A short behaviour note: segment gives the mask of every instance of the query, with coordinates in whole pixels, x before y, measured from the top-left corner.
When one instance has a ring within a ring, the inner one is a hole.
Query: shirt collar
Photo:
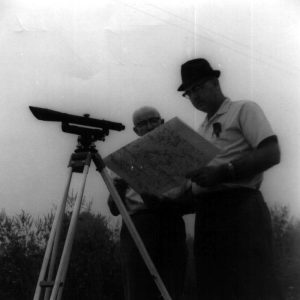
[[[229,98],[225,98],[225,99],[215,114],[208,120],[207,115],[203,124],[203,125],[206,124],[210,123],[212,121],[217,117],[221,115],[226,113],[229,109],[231,104],[231,100]]]

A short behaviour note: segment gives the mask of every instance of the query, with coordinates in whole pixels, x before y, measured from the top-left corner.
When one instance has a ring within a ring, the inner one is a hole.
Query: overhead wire
[[[279,64],[286,63],[274,57],[253,49],[253,47],[249,47],[249,45],[239,42],[221,33],[219,33],[199,24],[195,25],[196,26],[209,33],[222,38],[241,47],[246,49],[246,50],[250,51],[249,48],[251,48],[251,52],[253,52],[257,54],[265,57],[268,59],[270,59]],[[191,21],[187,19],[177,15],[167,10],[152,4],[148,4],[148,6],[150,6],[165,13],[178,19],[182,21],[190,24],[192,23]],[[296,68],[300,72],[300,68]],[[294,68],[296,67],[294,65],[293,68]]]
[[[264,59],[272,59],[270,56],[264,58],[257,57],[257,55],[264,56],[265,55],[254,50],[248,46],[244,44],[238,42],[230,38],[228,38],[221,34],[212,31],[200,25],[196,25],[206,30],[211,32],[211,34],[218,35],[223,38],[240,46],[247,48],[248,51],[252,53],[256,52],[255,54],[256,56],[247,54],[248,53],[243,52],[215,39],[195,32],[196,28],[195,29],[196,24],[194,24],[194,30],[191,30],[184,27],[175,23],[170,22],[164,19],[159,17],[156,15],[137,7],[127,3],[123,1],[113,0],[134,10],[149,16],[164,23],[180,29],[188,33],[193,35],[197,39],[204,39],[212,43],[220,45],[242,56],[253,59],[267,65],[272,68],[283,71],[291,75],[295,75],[295,73],[299,73],[300,69],[294,66],[288,69],[282,66],[282,63],[276,61],[276,63],[281,65],[279,66],[274,65],[274,60],[272,64]],[[154,7],[172,16],[177,17],[185,22],[192,24],[193,22],[185,19],[174,14],[152,5]]]

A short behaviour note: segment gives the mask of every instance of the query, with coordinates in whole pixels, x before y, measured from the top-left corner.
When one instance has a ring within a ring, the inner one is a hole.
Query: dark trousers
[[[186,242],[185,225],[181,216],[156,213],[141,213],[132,216],[132,220],[136,227],[156,268],[173,300],[179,300],[182,293],[184,285],[186,262]],[[125,300],[153,300],[160,299],[160,293],[143,260],[124,223],[122,226],[120,239],[121,247],[121,259],[124,285],[125,295]]]
[[[195,227],[194,253],[196,266],[198,299],[213,300],[275,300],[282,299],[278,284],[275,278],[273,265],[271,220],[269,211],[259,191],[245,188],[209,193],[199,198],[196,216]]]

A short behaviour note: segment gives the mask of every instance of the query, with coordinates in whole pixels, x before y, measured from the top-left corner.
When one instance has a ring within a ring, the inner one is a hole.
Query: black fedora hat
[[[218,78],[220,75],[220,71],[218,70],[213,70],[207,60],[200,58],[196,59],[195,59],[185,62],[187,63],[182,64],[181,69],[182,84],[179,86],[178,91],[184,91],[186,90],[196,83],[207,80],[208,79],[214,77]]]

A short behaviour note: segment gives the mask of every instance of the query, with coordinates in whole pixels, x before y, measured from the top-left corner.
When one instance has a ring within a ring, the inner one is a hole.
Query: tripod
[[[40,300],[42,296],[44,300],[61,300],[63,289],[66,276],[76,229],[77,222],[79,214],[88,173],[91,162],[94,162],[96,169],[101,175],[136,245],[144,261],[164,300],[172,300],[146,249],[141,238],[138,233],[110,177],[103,161],[95,146],[95,141],[100,140],[104,140],[104,136],[109,132],[73,126],[63,123],[62,125],[63,131],[76,134],[79,134],[77,148],[71,156],[69,163],[69,173],[64,195],[55,215],[52,226],[39,276],[34,296],[34,300]],[[83,174],[80,190],[76,198],[68,231],[56,275],[54,281],[54,270],[63,218],[72,176],[74,172]]]

